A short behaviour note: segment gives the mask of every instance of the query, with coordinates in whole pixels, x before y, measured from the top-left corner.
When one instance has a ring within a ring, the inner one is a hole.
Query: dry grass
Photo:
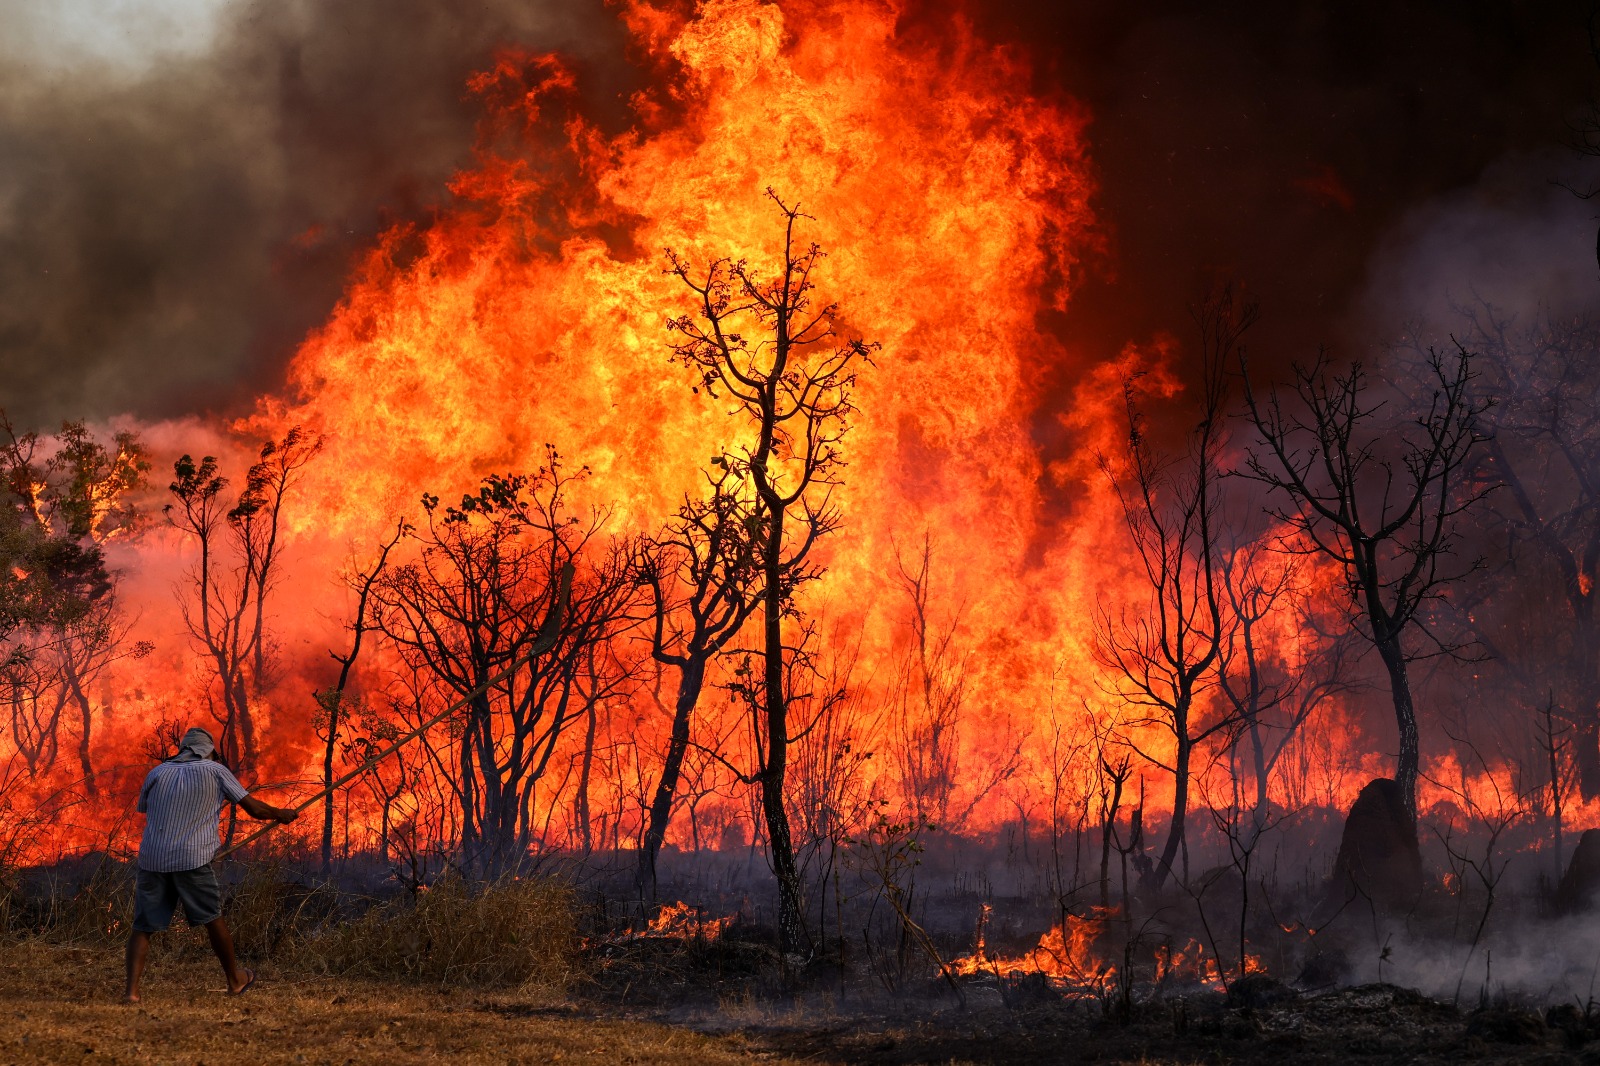
[[[377,905],[359,919],[304,937],[293,952],[297,962],[315,972],[392,979],[447,986],[564,988],[572,976],[578,940],[571,889],[555,881],[507,879],[483,890],[448,877],[412,899],[400,899]]]
[[[59,882],[47,882],[47,890],[15,888],[5,914],[6,924],[0,928],[22,935],[42,935],[56,943],[99,943],[126,937],[132,919],[133,885],[131,869],[125,864],[103,856],[80,876],[71,889]]]
[[[243,876],[224,891],[224,913],[242,960],[269,959],[290,970],[316,976],[352,976],[444,986],[564,989],[575,972],[578,941],[573,893],[564,883],[543,879],[510,879],[484,887],[446,877],[422,893],[378,902],[300,883],[277,862],[256,862],[243,867]],[[122,945],[131,926],[133,871],[125,864],[107,861],[90,869],[85,876],[23,895],[0,882],[0,938],[37,938],[56,945],[92,948]],[[180,959],[210,958],[204,935],[175,919],[171,933],[158,939],[156,950]]]
[[[346,978],[293,979],[263,963],[260,983],[242,998],[226,997],[215,961],[161,954],[152,960],[140,1006],[120,1005],[121,957],[113,948],[59,946],[28,939],[0,950],[0,1063],[254,1062],[263,1064],[428,1063],[447,1061],[457,1066],[568,1061],[699,1066],[746,1063],[759,1057],[734,1039],[713,1038],[655,1024],[581,1015],[547,994],[441,992]],[[760,1061],[779,1064],[797,1061],[765,1053]]]

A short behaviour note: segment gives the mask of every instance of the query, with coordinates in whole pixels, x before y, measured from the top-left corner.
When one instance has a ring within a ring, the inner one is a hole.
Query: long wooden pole
[[[441,721],[460,710],[495,686],[510,678],[520,667],[552,649],[557,641],[562,620],[569,602],[574,570],[571,562],[562,565],[556,602],[526,654],[516,658],[501,671],[373,756],[329,785],[303,800],[291,809],[298,815],[331,793],[351,782]],[[264,836],[284,823],[272,820],[238,842],[217,852],[216,859],[223,858]]]

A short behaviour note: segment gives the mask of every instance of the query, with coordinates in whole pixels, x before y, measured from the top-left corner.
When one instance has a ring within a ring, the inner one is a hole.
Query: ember
[[[703,941],[716,941],[734,920],[734,916],[714,918],[706,917],[700,908],[682,902],[665,904],[643,930],[630,934],[630,939],[661,938]]]

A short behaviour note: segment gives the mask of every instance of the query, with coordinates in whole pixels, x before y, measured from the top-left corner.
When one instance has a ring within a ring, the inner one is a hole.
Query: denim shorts
[[[207,924],[221,916],[221,900],[220,887],[214,870],[209,864],[193,870],[176,872],[156,872],[139,869],[136,883],[133,928],[136,932],[151,933],[167,930],[177,906],[181,901],[189,926],[196,927]]]

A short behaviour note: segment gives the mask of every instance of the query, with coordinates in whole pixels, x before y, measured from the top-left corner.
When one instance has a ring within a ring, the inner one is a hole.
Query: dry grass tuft
[[[296,954],[299,965],[321,973],[400,980],[445,986],[564,988],[572,978],[578,943],[573,895],[569,887],[547,879],[507,879],[488,886],[474,886],[456,878],[446,878],[413,898],[377,904],[361,918],[302,939]]]
[[[78,876],[68,879],[59,871],[49,874],[45,883],[28,888],[16,883],[6,915],[7,929],[16,934],[41,936],[56,944],[106,944],[125,938],[131,926],[133,873],[130,865],[103,854],[93,858],[92,864],[77,871]]]
[[[281,862],[269,860],[245,864],[243,877],[224,891],[223,913],[242,958],[292,958],[300,951],[311,930],[324,923],[338,910],[341,902],[336,891],[328,886],[309,887],[295,879],[290,870]]]

